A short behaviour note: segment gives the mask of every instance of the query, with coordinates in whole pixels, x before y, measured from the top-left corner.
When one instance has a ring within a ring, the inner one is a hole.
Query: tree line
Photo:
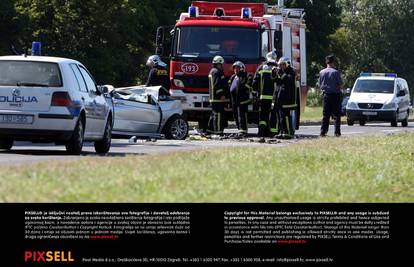
[[[142,82],[147,74],[145,67],[146,58],[154,52],[155,33],[158,26],[174,24],[180,13],[187,9],[192,1],[168,0],[1,0],[0,5],[0,55],[11,54],[11,46],[21,53],[29,50],[33,40],[42,42],[44,55],[67,57],[76,59],[87,65],[99,83],[124,86]],[[315,86],[320,69],[324,67],[324,57],[331,53],[336,54],[339,62],[339,67],[343,74],[346,86],[351,86],[360,72],[396,72],[414,86],[414,56],[410,50],[414,45],[414,28],[411,22],[414,10],[414,0],[326,0],[322,1],[308,0],[285,0],[286,6],[304,8],[306,12],[308,69],[309,85]],[[259,0],[242,1],[238,2],[264,2]],[[278,1],[265,1],[272,5]]]

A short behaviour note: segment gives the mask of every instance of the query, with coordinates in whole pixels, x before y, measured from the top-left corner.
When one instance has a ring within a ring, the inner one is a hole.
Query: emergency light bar
[[[190,6],[188,10],[189,16],[190,17],[198,17],[199,15],[199,11],[198,7]]]
[[[250,18],[252,18],[252,12],[251,8],[242,8],[241,13],[241,18],[245,19]]]
[[[41,42],[34,42],[36,41],[32,42],[32,50],[31,55],[34,56],[41,56]]]
[[[397,78],[397,74],[389,73],[360,73],[360,77],[369,77],[373,76],[386,77]]]

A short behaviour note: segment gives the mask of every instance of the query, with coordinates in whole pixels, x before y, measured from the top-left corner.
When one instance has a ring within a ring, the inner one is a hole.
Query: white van
[[[368,121],[383,121],[390,122],[392,127],[396,127],[398,122],[401,122],[402,126],[407,127],[411,108],[410,103],[410,96],[408,84],[403,78],[398,78],[396,74],[374,73],[362,73],[356,81],[354,85],[348,102],[346,108],[347,122],[351,127],[357,120],[362,127]]]

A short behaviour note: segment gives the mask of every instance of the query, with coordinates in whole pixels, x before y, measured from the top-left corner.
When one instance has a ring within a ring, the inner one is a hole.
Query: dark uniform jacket
[[[162,86],[168,90],[170,89],[170,83],[168,70],[165,68],[160,66],[156,66],[150,70],[146,86]]]
[[[224,103],[228,102],[228,99],[224,100],[221,100],[222,95],[223,96],[227,97],[228,94],[227,85],[226,79],[223,71],[218,69],[214,67],[210,70],[209,77],[209,97],[210,103]]]
[[[236,88],[234,92],[231,92],[231,97],[233,106],[234,105],[238,105],[249,104],[251,103],[250,94],[252,88],[251,84],[253,79],[252,75],[248,75],[247,73],[243,71],[236,75],[236,74],[232,75],[229,81],[229,86],[231,86],[236,76],[238,76],[238,80]]]
[[[276,90],[273,99],[274,103],[280,107],[285,108],[295,108],[297,105],[296,101],[297,97],[296,82],[296,72],[292,67],[288,66],[285,71],[279,70],[276,77],[275,81],[278,86],[278,90]]]
[[[264,63],[257,69],[253,82],[253,91],[257,93],[258,98],[261,100],[272,100],[275,89],[275,87],[274,80],[277,74],[277,69],[275,65],[274,64]]]

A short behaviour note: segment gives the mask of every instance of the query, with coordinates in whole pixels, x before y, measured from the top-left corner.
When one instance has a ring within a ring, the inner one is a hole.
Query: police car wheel
[[[397,119],[393,119],[395,120],[391,121],[391,127],[397,127],[398,125]]]
[[[77,123],[71,138],[69,140],[66,144],[66,150],[69,154],[76,155],[80,155],[81,152],[83,147],[84,135],[84,127],[83,123],[81,119],[79,119]]]
[[[13,144],[14,141],[9,139],[0,139],[0,150],[10,150],[12,148]]]
[[[111,118],[109,118],[106,124],[104,135],[102,140],[98,141],[95,142],[94,145],[96,153],[101,154],[106,154],[110,150],[111,142],[112,124],[109,122],[111,122]]]
[[[187,121],[185,120],[180,116],[175,116],[166,124],[164,132],[167,139],[176,140],[185,140],[188,134],[188,131],[189,127]]]

